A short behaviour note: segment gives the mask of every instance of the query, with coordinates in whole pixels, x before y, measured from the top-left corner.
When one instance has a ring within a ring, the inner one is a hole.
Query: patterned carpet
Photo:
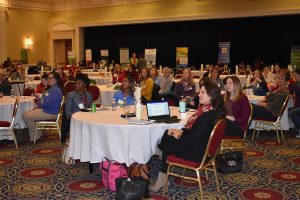
[[[102,184],[98,171],[98,166],[94,165],[94,173],[89,175],[88,168],[88,163],[77,163],[74,165],[66,165],[60,161],[60,154],[62,147],[53,133],[47,133],[36,145],[30,144],[21,145],[18,152],[12,144],[4,145],[2,144],[0,148],[0,172],[1,188],[0,199],[11,200],[29,199],[31,200],[40,199],[59,200],[64,199],[68,200],[79,199],[83,200],[102,199],[114,199],[115,193],[108,191]],[[273,134],[265,134],[260,136],[257,141],[251,142],[247,137],[247,144],[248,148],[247,152],[248,158],[244,165],[244,169],[242,173],[223,174],[218,174],[222,194],[218,194],[212,178],[203,182],[204,188],[205,199],[241,199],[262,200],[299,199],[300,193],[300,139],[294,138],[292,134],[287,134],[284,145],[277,144]],[[168,199],[180,200],[185,199],[200,199],[196,183],[185,181],[181,187],[179,179],[171,179],[171,184],[168,194]],[[155,158],[149,161],[151,168],[151,180],[155,181],[160,165],[159,160]],[[162,200],[162,191],[155,193],[151,193],[151,199]]]

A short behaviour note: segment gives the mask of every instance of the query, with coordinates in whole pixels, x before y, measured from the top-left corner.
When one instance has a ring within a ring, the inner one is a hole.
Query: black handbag
[[[144,198],[149,198],[149,184],[147,180],[140,176],[136,176],[138,177],[124,178],[125,177],[117,178],[116,181],[116,186],[117,194],[115,198],[115,200],[140,200]]]
[[[218,171],[223,173],[240,172],[242,171],[243,165],[243,153],[240,151],[230,151],[225,153],[224,153],[216,156],[216,163]]]
[[[23,125],[17,124],[15,125],[14,125],[13,129],[16,140],[18,145],[21,144],[23,144],[29,141],[30,137],[29,136],[29,129],[24,127],[21,126]]]

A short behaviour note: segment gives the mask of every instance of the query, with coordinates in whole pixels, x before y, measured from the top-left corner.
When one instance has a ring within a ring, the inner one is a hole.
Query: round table
[[[162,123],[155,123],[144,125],[129,124],[128,120],[121,118],[122,110],[113,111],[109,108],[105,111],[98,111],[94,113],[90,112],[78,112],[72,115],[70,131],[69,150],[69,157],[76,159],[80,159],[81,162],[85,162],[96,163],[101,162],[103,157],[107,157],[109,159],[117,160],[118,162],[125,163],[129,166],[132,162],[147,163],[148,161],[155,152],[158,144],[165,130],[169,128],[182,128],[191,113],[186,113],[185,118],[179,123],[168,124]],[[178,114],[178,108],[170,107],[171,115]],[[146,116],[145,108],[142,116]]]
[[[7,121],[11,122],[16,97],[6,96],[2,96],[4,97],[0,98],[0,113],[1,113],[0,117],[0,121]],[[22,114],[23,113],[34,108],[34,97],[28,97],[22,96],[20,97],[19,98],[19,104],[17,112],[14,123],[14,125],[19,124],[20,124],[21,129],[23,127],[25,127],[25,122],[23,121]],[[0,139],[12,139],[12,137],[10,138],[2,138],[0,135]]]

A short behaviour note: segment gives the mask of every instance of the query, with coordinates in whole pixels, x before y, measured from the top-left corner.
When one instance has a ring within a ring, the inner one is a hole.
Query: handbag
[[[118,161],[110,160],[104,157],[102,160],[102,162],[100,164],[100,171],[102,179],[102,184],[103,182],[104,186],[110,190],[115,192],[116,190],[115,180],[118,178],[123,177],[127,178],[128,177],[127,172],[127,168],[126,164],[117,162]]]
[[[240,151],[230,151],[225,153],[224,153],[216,156],[216,163],[218,171],[223,173],[240,172],[242,171],[243,165],[243,153]]]
[[[74,161],[70,156],[69,158],[69,146],[68,141],[64,143],[66,144],[64,145],[61,158],[62,158],[62,162],[63,162],[68,165],[74,164],[75,163],[75,159]]]
[[[18,144],[23,144],[29,141],[30,137],[29,136],[29,129],[27,128],[23,125],[19,123],[18,123],[14,125],[13,129],[14,133],[17,143]]]
[[[115,198],[115,200],[140,200],[144,198],[149,198],[149,182],[142,177],[140,176],[136,176],[138,177],[126,178],[122,177],[116,179],[116,186],[117,194]]]
[[[149,180],[150,179],[149,172],[149,166],[146,164],[139,164],[135,162],[136,163],[132,163],[128,168],[127,173],[128,171],[128,176],[131,177],[141,176],[142,177],[146,180]]]

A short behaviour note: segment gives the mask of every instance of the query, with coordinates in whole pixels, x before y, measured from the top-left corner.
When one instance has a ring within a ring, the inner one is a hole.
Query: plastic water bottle
[[[114,98],[112,101],[112,111],[115,111],[116,109],[116,100]]]

